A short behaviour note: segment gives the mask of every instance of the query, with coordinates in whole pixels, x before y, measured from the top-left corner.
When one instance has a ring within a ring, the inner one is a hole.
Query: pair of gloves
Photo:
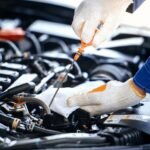
[[[150,1],[146,1],[141,8],[136,11],[133,15],[127,13],[126,10],[133,1],[131,0],[84,0],[76,10],[73,21],[72,26],[76,34],[80,37],[83,42],[88,43],[93,39],[93,45],[97,47],[99,45],[103,42],[109,39],[112,33],[121,23],[125,21],[129,21],[133,22],[136,20],[139,20],[139,14],[143,14],[145,11],[149,11]],[[118,81],[113,81],[106,83],[108,84],[99,88],[95,89],[91,92],[78,93],[68,98],[67,103],[68,106],[73,107],[78,106],[83,109],[87,111],[92,115],[101,114],[111,112],[130,106],[134,105],[140,102],[140,100],[144,98],[146,94],[145,93],[150,91],[146,90],[150,85],[146,85],[146,81],[147,79],[149,84],[149,66],[149,59],[145,66],[136,74],[134,78],[127,81],[123,83]],[[131,21],[134,17],[135,20]],[[137,25],[139,22],[136,21]]]
[[[83,88],[81,91],[81,88],[61,88],[51,108],[52,110],[57,112],[66,117],[67,117],[74,111],[79,108],[81,108],[86,111],[93,115],[102,114],[111,112],[130,106],[137,104],[145,97],[147,90],[150,85],[148,85],[149,81],[150,59],[149,59],[145,66],[136,74],[134,78],[127,81],[123,83],[118,81],[114,81],[108,82],[106,85],[102,85],[95,89],[89,89]],[[102,42],[108,39],[112,33],[121,22],[123,17],[126,13],[126,9],[132,2],[132,0],[84,0],[76,10],[72,25],[73,28],[76,34],[80,37],[83,42],[88,43],[93,39],[93,45],[98,46]],[[45,102],[49,104],[52,97],[56,89],[50,89],[37,96],[37,98],[44,99]]]

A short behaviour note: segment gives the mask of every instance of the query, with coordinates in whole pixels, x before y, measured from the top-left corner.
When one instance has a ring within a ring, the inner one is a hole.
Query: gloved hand
[[[93,88],[97,87],[97,84],[101,85],[104,83],[101,81],[96,81],[98,82],[93,82],[87,83],[89,82],[80,85],[76,87],[72,88],[60,88],[60,89],[55,98],[52,104],[50,109],[59,114],[64,116],[64,117],[68,118],[69,115],[77,109],[79,108],[78,106],[72,107],[68,107],[67,104],[67,99],[71,96],[80,92],[80,91],[84,92],[88,92],[91,88],[91,87]],[[39,99],[42,100],[48,107],[56,90],[56,88],[51,88],[51,87],[49,88],[43,92],[35,96]]]
[[[50,108],[52,110],[55,112],[56,112],[61,115],[62,115],[67,118],[68,118],[69,115],[79,107],[68,107],[66,103],[66,101],[68,98],[69,97],[77,92],[75,89],[71,88],[61,88],[58,93],[53,102]],[[48,107],[56,90],[56,88],[49,88],[43,92],[42,93],[37,95],[36,98],[40,99],[41,100],[42,100]]]
[[[95,33],[96,31],[95,39],[94,37],[93,44],[94,46],[98,46],[101,42],[105,41],[111,34],[116,27],[118,26],[121,21],[122,17],[124,14],[127,8],[132,1],[133,0],[85,0],[79,5],[80,6],[76,9],[73,21],[72,26],[76,34],[80,37],[83,42],[87,43],[91,41],[92,40]],[[97,27],[100,26],[100,30],[97,30]]]
[[[86,93],[81,93],[77,95],[75,95],[71,97],[67,100],[68,106],[73,107],[77,106],[84,110],[88,111],[91,115],[102,114],[111,112],[119,110],[136,104],[140,102],[140,100],[144,98],[145,96],[145,92],[137,87],[132,80],[132,79],[129,80],[123,83],[118,81],[111,81],[106,84],[106,86],[103,86],[94,90],[94,91]]]

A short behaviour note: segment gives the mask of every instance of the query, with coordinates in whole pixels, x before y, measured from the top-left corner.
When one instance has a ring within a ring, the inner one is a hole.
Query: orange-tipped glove
[[[97,46],[102,42],[108,39],[111,35],[113,31],[120,23],[128,6],[132,3],[132,0],[84,0],[79,6],[76,10],[75,13],[73,21],[72,26],[76,34],[80,37],[83,42],[88,43],[91,41],[95,33],[95,31],[98,31],[97,32],[93,41],[93,45],[96,46]],[[101,30],[97,30],[98,26],[100,29]]]
[[[142,99],[146,96],[145,92],[137,87],[132,80],[132,79],[129,80],[123,83],[118,81],[111,81],[109,82],[105,85],[91,91],[92,92],[86,93],[80,93],[69,98],[67,101],[68,106],[73,107],[77,106],[87,111],[92,115],[102,114],[111,112],[119,110],[127,107],[132,106],[139,103],[141,99]]]

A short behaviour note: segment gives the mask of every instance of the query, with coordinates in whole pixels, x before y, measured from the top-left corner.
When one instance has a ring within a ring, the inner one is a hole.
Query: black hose
[[[58,131],[46,129],[36,126],[33,128],[33,132],[34,132],[46,135],[52,135],[61,134],[63,133]]]
[[[12,42],[8,40],[3,41],[5,40],[0,40],[0,44],[8,45],[15,53],[16,55],[21,57],[22,55],[22,54],[18,47]]]
[[[35,84],[32,82],[28,82],[30,83],[25,83],[11,88],[4,91],[5,92],[0,93],[0,101],[4,101],[5,103],[4,99],[12,96],[19,93],[30,90],[35,88]]]
[[[26,38],[30,40],[34,46],[37,53],[37,54],[41,54],[42,52],[42,48],[38,40],[35,35],[28,32],[26,34]]]
[[[41,100],[37,98],[33,97],[27,97],[17,96],[12,97],[15,99],[20,99],[18,100],[25,101],[27,103],[34,103],[39,105],[43,107],[46,113],[46,114],[50,114],[50,110],[48,106]]]
[[[75,61],[74,65],[78,73],[78,75],[82,75],[82,72],[80,67],[78,63],[76,62]]]
[[[51,39],[47,39],[44,43],[45,44],[50,43],[54,43],[59,45],[62,49],[64,53],[69,54],[70,54],[70,51],[68,47],[65,42],[59,39],[55,38],[49,38]]]

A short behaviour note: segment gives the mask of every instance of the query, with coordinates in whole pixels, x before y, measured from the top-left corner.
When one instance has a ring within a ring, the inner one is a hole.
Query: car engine
[[[1,27],[0,36],[0,149],[61,149],[87,149],[91,148],[96,149],[139,149],[137,148],[149,149],[150,139],[150,109],[149,111],[150,102],[146,99],[139,104],[129,108],[108,114],[100,115],[91,117],[89,113],[79,108],[66,117],[52,110],[46,105],[42,99],[35,97],[50,88],[57,88],[59,85],[59,75],[64,73],[71,63],[74,55],[80,45],[80,42],[71,29],[70,25],[73,15],[73,9],[69,7],[60,5],[50,1],[48,2],[26,0],[16,1],[18,0],[6,1],[2,0],[0,8],[0,29]],[[146,29],[140,29],[129,26],[122,26],[114,32],[110,41],[106,44],[101,45],[98,49],[93,48],[89,48],[74,65],[67,78],[64,82],[62,87],[76,87],[82,84],[102,82],[105,83],[112,80],[125,81],[133,76],[136,72],[144,63],[150,54],[150,30]]]

